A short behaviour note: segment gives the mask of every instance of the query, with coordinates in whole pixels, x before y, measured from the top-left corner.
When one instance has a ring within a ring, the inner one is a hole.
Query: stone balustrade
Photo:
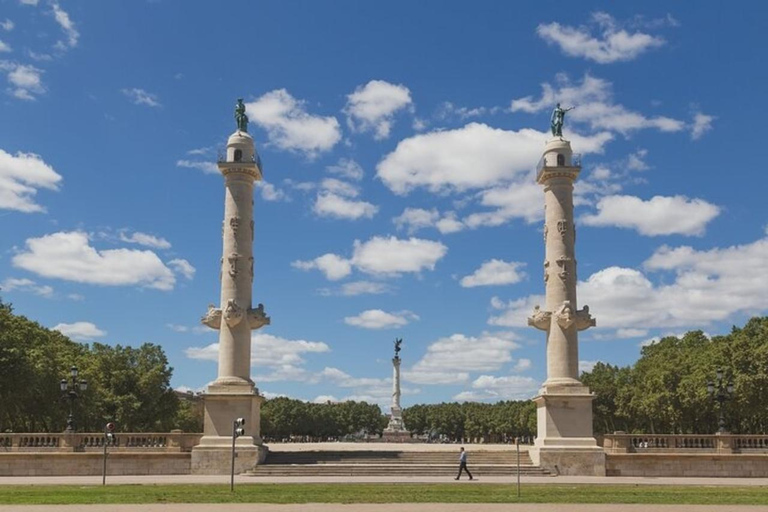
[[[721,433],[709,435],[705,434],[629,434],[621,432],[604,435],[603,444],[606,453],[712,453],[768,453],[768,435],[737,435],[726,433]]]
[[[104,445],[107,441],[103,433],[61,433],[57,434],[41,433],[1,433],[0,438],[0,453],[5,452],[86,452],[103,450]],[[168,433],[116,433],[114,438],[109,447],[110,452],[190,452],[194,446],[198,444],[202,434],[190,433],[184,433],[180,431],[172,431]]]

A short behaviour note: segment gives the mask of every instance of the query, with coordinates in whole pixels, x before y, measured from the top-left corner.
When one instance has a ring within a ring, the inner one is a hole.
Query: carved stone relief
[[[240,223],[240,218],[236,216],[235,216],[231,218],[230,219],[230,226],[232,230],[233,234],[233,235],[236,239]]]
[[[240,255],[236,253],[231,253],[228,258],[229,266],[229,275],[234,278],[238,273],[237,262],[240,257]]]
[[[561,237],[565,237],[568,227],[568,221],[565,219],[561,219],[557,221],[557,229]]]
[[[223,318],[229,327],[233,327],[240,323],[243,318],[245,312],[235,301],[234,299],[228,299],[227,305],[222,314]]]

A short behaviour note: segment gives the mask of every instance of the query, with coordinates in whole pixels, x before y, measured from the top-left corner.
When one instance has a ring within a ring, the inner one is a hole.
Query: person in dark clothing
[[[467,455],[463,447],[460,448],[459,467],[459,471],[457,477],[455,477],[455,480],[459,480],[463,469],[467,474],[470,480],[473,480],[473,477],[470,471],[468,470],[466,461],[467,459]]]

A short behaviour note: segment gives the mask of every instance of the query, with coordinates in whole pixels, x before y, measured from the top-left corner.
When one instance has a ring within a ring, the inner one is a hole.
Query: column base
[[[538,465],[554,473],[566,475],[605,476],[605,454],[603,449],[598,446],[593,435],[592,414],[592,403],[594,396],[587,387],[580,383],[563,383],[546,381],[539,395],[533,399],[537,406],[537,427],[538,433],[534,446],[530,451],[531,459]]]
[[[208,388],[208,392],[203,395],[204,405],[204,434],[198,445],[193,448],[191,470],[192,474],[228,474],[231,469],[231,460],[232,438],[234,419],[245,418],[245,435],[236,439],[235,473],[243,472],[264,461],[268,450],[263,444],[260,434],[260,406],[263,399],[252,385],[224,385],[213,382]]]

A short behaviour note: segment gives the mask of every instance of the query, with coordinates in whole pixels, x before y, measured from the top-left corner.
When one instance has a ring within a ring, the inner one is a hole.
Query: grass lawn
[[[26,485],[0,487],[0,504],[75,504],[200,503],[475,503],[613,503],[639,504],[721,504],[768,505],[768,487],[696,486],[606,485],[562,485],[554,484],[538,485],[530,484],[522,486],[522,498],[517,498],[515,485],[497,484],[351,484],[240,484],[233,494],[226,485],[146,485],[70,486]]]

